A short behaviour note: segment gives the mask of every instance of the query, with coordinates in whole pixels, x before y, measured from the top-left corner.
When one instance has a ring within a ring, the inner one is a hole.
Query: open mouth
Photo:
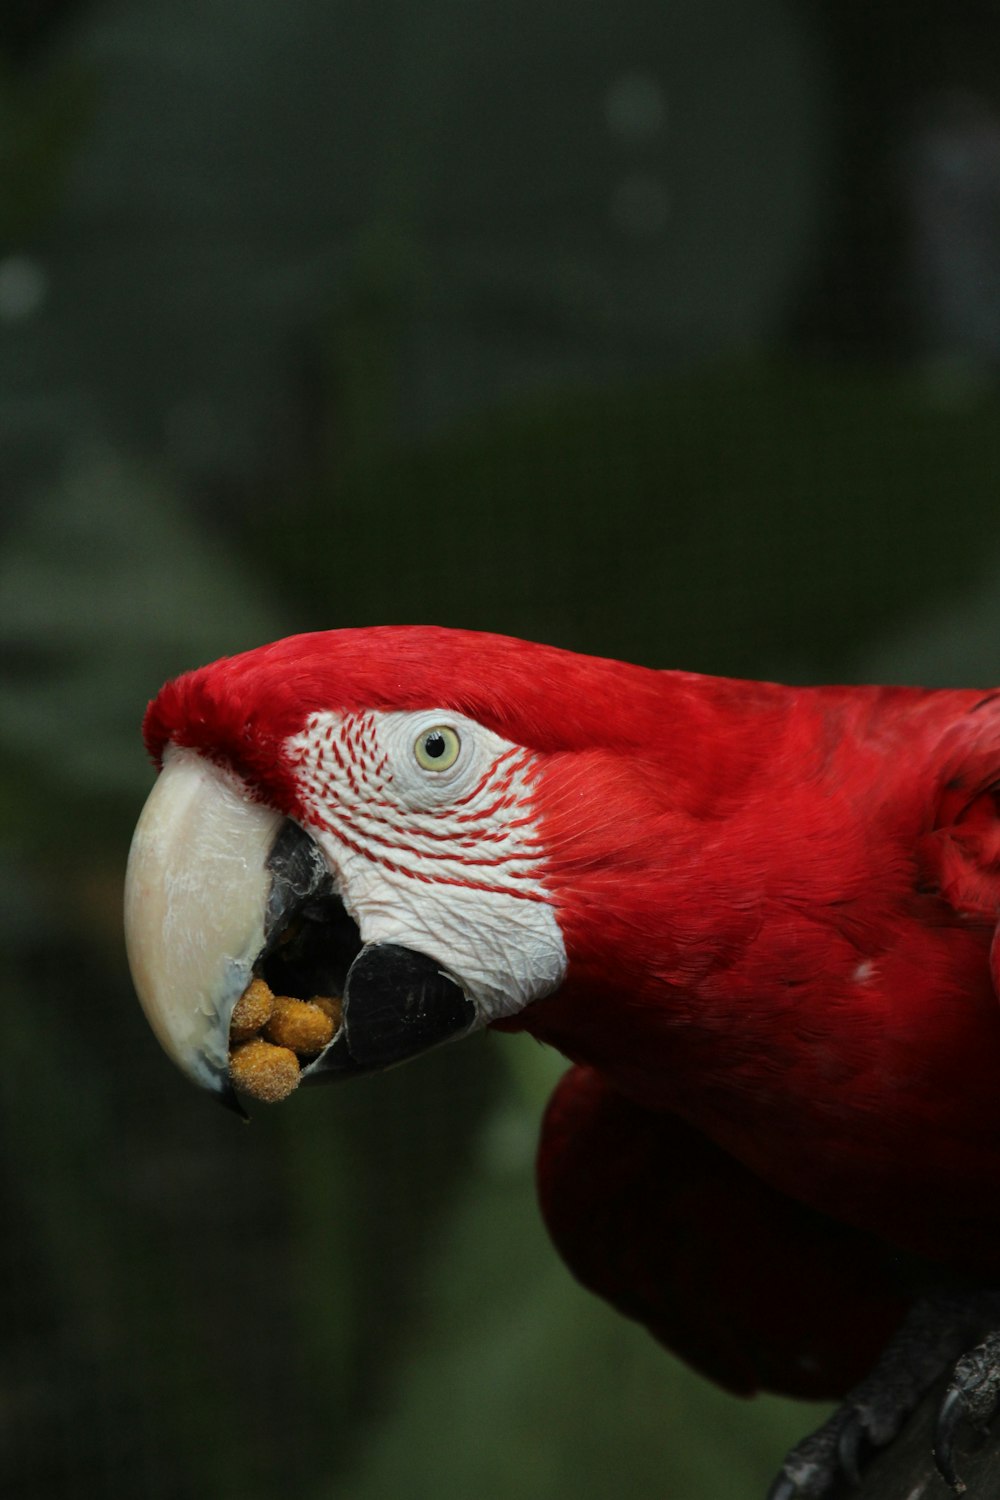
[[[287,819],[280,829],[266,863],[270,884],[265,919],[265,944],[254,963],[250,981],[236,1004],[230,1024],[229,1076],[240,1091],[261,1102],[278,1102],[307,1079],[327,1080],[352,1069],[351,1057],[343,1047],[335,1060],[340,1066],[314,1067],[344,1033],[344,998],[349,970],[363,948],[359,929],[348,913],[315,843],[300,826]]]
[[[476,1020],[475,1008],[462,989],[433,958],[393,944],[364,944],[315,842],[299,825],[287,819],[280,827],[266,863],[270,884],[264,927],[265,943],[252,967],[251,979],[235,1006],[230,1031],[229,1076],[238,1090],[261,1102],[280,1102],[301,1082],[319,1082],[392,1065],[472,1027]]]
[[[387,941],[364,941],[316,842],[301,827],[249,795],[240,780],[191,751],[171,746],[134,832],[125,885],[125,933],[130,966],[140,1001],[161,1043],[187,1076],[239,1110],[235,1091],[273,1103],[302,1083],[389,1067],[478,1025],[476,1004],[438,957]]]
[[[266,981],[274,993],[308,999],[315,995],[343,998],[349,969],[363,947],[359,929],[348,913],[314,841],[298,824],[286,819],[279,832],[267,863],[272,881],[265,920],[265,945],[253,970]]]

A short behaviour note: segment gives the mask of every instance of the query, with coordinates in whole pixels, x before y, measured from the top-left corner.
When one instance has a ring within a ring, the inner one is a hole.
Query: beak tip
[[[245,1123],[250,1123],[251,1117],[227,1076],[221,1074],[213,1085],[212,1093],[214,1099],[227,1110],[235,1114]]]

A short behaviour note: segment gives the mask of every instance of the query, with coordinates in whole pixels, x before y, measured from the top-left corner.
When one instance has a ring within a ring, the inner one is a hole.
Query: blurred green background
[[[0,1064],[0,1492],[13,1496],[345,1500],[583,1500],[628,1492],[652,1500],[752,1500],[816,1411],[766,1397],[744,1404],[715,1391],[574,1285],[547,1244],[533,1200],[532,1163],[539,1114],[561,1062],[525,1039],[485,1037],[352,1087],[308,1092],[245,1129],[194,1093],[158,1051],[132,997],[120,936],[121,883],[130,831],[152,778],[137,733],[145,702],[165,678],[206,659],[302,628],[412,620],[488,628],[660,666],[795,679],[1000,682],[1000,6],[990,0],[845,5],[839,0],[422,0],[199,0],[5,0],[0,17],[0,1030],[9,1053]]]

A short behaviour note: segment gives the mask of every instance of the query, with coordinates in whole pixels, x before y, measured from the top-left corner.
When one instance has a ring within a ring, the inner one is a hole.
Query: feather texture
[[[832,1392],[858,1375],[907,1300],[885,1271],[886,1255],[914,1254],[961,1273],[997,1274],[1000,1024],[995,935],[1000,899],[1000,697],[996,693],[868,687],[794,688],[641,668],[496,636],[423,626],[303,635],[202,668],[167,685],[148,710],[144,733],[154,761],[171,741],[233,768],[257,798],[314,827],[317,768],[304,752],[317,725],[369,722],[364,716],[448,711],[500,739],[519,770],[516,830],[507,833],[533,897],[551,910],[565,949],[565,977],[555,992],[493,1006],[502,1029],[527,1031],[578,1063],[550,1109],[539,1158],[542,1201],[557,1244],[581,1278],[717,1378],[734,1387]],[[429,804],[420,813],[420,870],[481,871],[494,845],[470,848],[470,828]],[[372,859],[390,836],[342,796],[327,818],[337,838]],[[764,1300],[773,1313],[779,1286],[790,1310],[779,1328],[757,1316]]]

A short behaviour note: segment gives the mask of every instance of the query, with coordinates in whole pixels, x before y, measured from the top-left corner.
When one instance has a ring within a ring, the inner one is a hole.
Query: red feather
[[[594,1069],[576,1067],[563,1077],[546,1112],[537,1178],[542,1211],[553,1240],[580,1281],[626,1315],[643,1322],[656,1338],[719,1384],[746,1396],[761,1388],[816,1400],[838,1396],[865,1376],[906,1308],[889,1250],[872,1237],[830,1221],[768,1187],[719,1148],[671,1114],[641,1109],[611,1088]]]
[[[165,688],[146,715],[146,742],[155,760],[171,739],[233,766],[261,795],[295,816],[296,776],[281,747],[312,710],[453,708],[540,755],[535,800],[546,855],[547,881],[567,947],[569,970],[561,990],[502,1025],[529,1031],[587,1067],[559,1091],[543,1137],[539,1174],[547,1216],[560,1249],[585,1281],[723,1381],[744,1390],[760,1383],[807,1392],[833,1390],[859,1373],[902,1306],[884,1278],[884,1246],[996,1277],[1000,1215],[992,1188],[1000,1177],[1000,1011],[992,946],[1000,902],[1000,697],[982,692],[860,687],[794,688],[651,670],[476,633],[404,627],[302,635],[188,674]],[[791,1330],[817,1284],[825,1305],[803,1340]],[[793,1263],[805,1268],[793,1294],[786,1285]],[[797,1312],[772,1324],[786,1294]],[[842,1226],[819,1233],[817,1213]]]

